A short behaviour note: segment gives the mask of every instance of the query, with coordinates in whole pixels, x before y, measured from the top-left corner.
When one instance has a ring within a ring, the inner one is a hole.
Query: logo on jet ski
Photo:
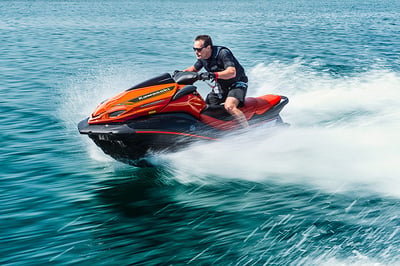
[[[134,98],[128,101],[134,103],[142,101],[150,98],[155,97],[168,92],[174,89],[174,86],[169,86],[171,87],[164,88],[160,90],[156,91]]]

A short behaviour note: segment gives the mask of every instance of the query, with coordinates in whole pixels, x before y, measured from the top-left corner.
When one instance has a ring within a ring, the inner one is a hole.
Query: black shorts
[[[224,93],[223,93],[222,97],[212,91],[208,94],[206,99],[206,103],[212,105],[218,105],[222,103],[226,100],[227,97],[232,97],[236,98],[239,102],[238,108],[239,107],[243,107],[247,91],[247,83],[238,81],[240,82],[236,82],[230,86],[227,90],[223,90]]]

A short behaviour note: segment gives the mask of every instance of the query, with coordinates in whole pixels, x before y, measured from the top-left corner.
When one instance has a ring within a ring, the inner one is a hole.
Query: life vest
[[[208,72],[219,72],[224,70],[223,62],[220,60],[218,60],[218,57],[222,49],[226,49],[230,51],[228,52],[232,52],[227,48],[222,46],[213,46],[213,49],[211,57],[208,59],[203,61],[203,64],[205,68]]]

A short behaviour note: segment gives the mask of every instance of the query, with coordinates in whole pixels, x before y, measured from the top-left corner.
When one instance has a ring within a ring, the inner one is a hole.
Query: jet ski
[[[199,74],[195,72],[186,72],[176,71],[172,74],[166,73],[147,80],[134,86],[99,104],[92,114],[78,124],[78,129],[81,134],[87,135],[107,154],[121,162],[137,166],[148,166],[147,158],[155,153],[176,151],[196,141],[217,141],[229,133],[240,130],[241,126],[237,122],[225,109],[223,105],[207,105],[197,89],[193,84],[201,79]],[[280,111],[288,102],[288,98],[281,95],[269,94],[257,97],[247,97],[241,110],[245,115],[251,128],[269,125],[285,125],[280,116]]]

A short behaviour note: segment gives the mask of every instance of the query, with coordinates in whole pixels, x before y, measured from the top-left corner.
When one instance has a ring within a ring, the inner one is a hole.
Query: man
[[[212,43],[211,37],[207,35],[200,35],[195,38],[193,50],[194,50],[197,58],[197,60],[194,65],[184,70],[185,71],[198,72],[204,67],[207,72],[201,73],[200,78],[204,80],[215,80],[217,84],[217,87],[207,95],[206,102],[212,105],[218,105],[224,102],[224,106],[228,113],[230,113],[243,128],[248,127],[248,123],[246,118],[242,111],[237,108],[243,106],[247,90],[247,84],[248,80],[243,68],[228,48],[220,46],[214,46]]]

